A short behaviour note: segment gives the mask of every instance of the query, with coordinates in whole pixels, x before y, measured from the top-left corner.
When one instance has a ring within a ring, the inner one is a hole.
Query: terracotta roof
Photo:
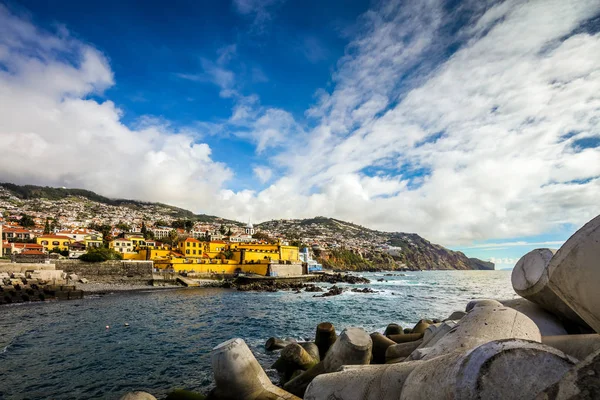
[[[200,241],[194,238],[186,238],[184,242],[193,242],[200,243]]]
[[[24,250],[19,254],[26,255],[45,255],[45,253],[41,251],[37,250]]]
[[[43,249],[43,246],[38,244],[32,243],[8,243],[9,247],[19,248],[26,249]]]
[[[60,235],[54,235],[48,234],[50,235],[46,235],[38,236],[37,239],[63,239],[72,240],[69,237]]]

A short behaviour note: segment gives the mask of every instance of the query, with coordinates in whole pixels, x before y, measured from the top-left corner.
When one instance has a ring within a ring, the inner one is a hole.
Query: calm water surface
[[[516,298],[510,283],[510,271],[433,271],[406,273],[406,276],[386,276],[382,273],[363,274],[373,281],[370,285],[353,285],[359,288],[368,286],[380,292],[374,294],[344,293],[338,297],[314,298],[312,293],[295,294],[291,292],[263,293],[243,292],[221,289],[181,289],[132,293],[86,298],[82,300],[0,306],[0,399],[117,399],[128,390],[147,390],[159,398],[175,387],[207,392],[212,384],[210,349],[220,343],[234,337],[244,338],[264,367],[268,368],[277,355],[265,353],[263,346],[269,336],[312,338],[316,324],[325,321],[333,322],[338,331],[350,326],[364,327],[368,331],[383,331],[387,324],[393,322],[409,327],[421,318],[445,318],[454,310],[463,310],[469,300],[482,297],[503,298]],[[382,277],[388,282],[376,282]]]

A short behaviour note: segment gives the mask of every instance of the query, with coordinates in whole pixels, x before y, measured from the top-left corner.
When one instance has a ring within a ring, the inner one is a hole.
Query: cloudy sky
[[[80,2],[0,1],[0,181],[91,189],[106,196],[166,202],[198,212],[257,222],[269,219],[331,216],[380,230],[415,232],[433,241],[510,268],[521,255],[535,247],[558,247],[582,224],[600,213],[600,0],[486,1],[412,1],[366,2],[293,0],[170,1],[168,9],[161,3],[126,1]]]

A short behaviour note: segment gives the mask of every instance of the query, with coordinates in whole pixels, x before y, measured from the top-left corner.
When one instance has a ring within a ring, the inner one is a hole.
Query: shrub
[[[102,248],[95,249],[91,249],[86,253],[80,256],[79,259],[86,262],[101,262],[109,260],[122,260],[122,255],[112,249]]]

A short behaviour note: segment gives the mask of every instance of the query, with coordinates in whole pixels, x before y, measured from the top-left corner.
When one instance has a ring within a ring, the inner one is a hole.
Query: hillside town
[[[120,201],[111,200],[86,191],[0,184],[0,223],[2,227],[2,257],[62,257],[76,259],[99,249],[109,249],[124,259],[153,260],[157,265],[179,270],[207,259],[241,260],[241,256],[236,253],[242,245],[281,253],[279,248],[265,246],[291,246],[303,251],[294,260],[316,260],[331,268],[356,270],[387,269],[493,269],[493,264],[469,258],[459,252],[454,252],[429,242],[416,234],[380,232],[347,222],[323,217],[308,219],[283,219],[269,221],[254,225],[249,221],[244,223],[206,215],[199,215],[167,205],[124,200]],[[189,249],[192,253],[186,253],[186,243],[194,243],[199,247]],[[280,259],[290,259],[279,254]]]

